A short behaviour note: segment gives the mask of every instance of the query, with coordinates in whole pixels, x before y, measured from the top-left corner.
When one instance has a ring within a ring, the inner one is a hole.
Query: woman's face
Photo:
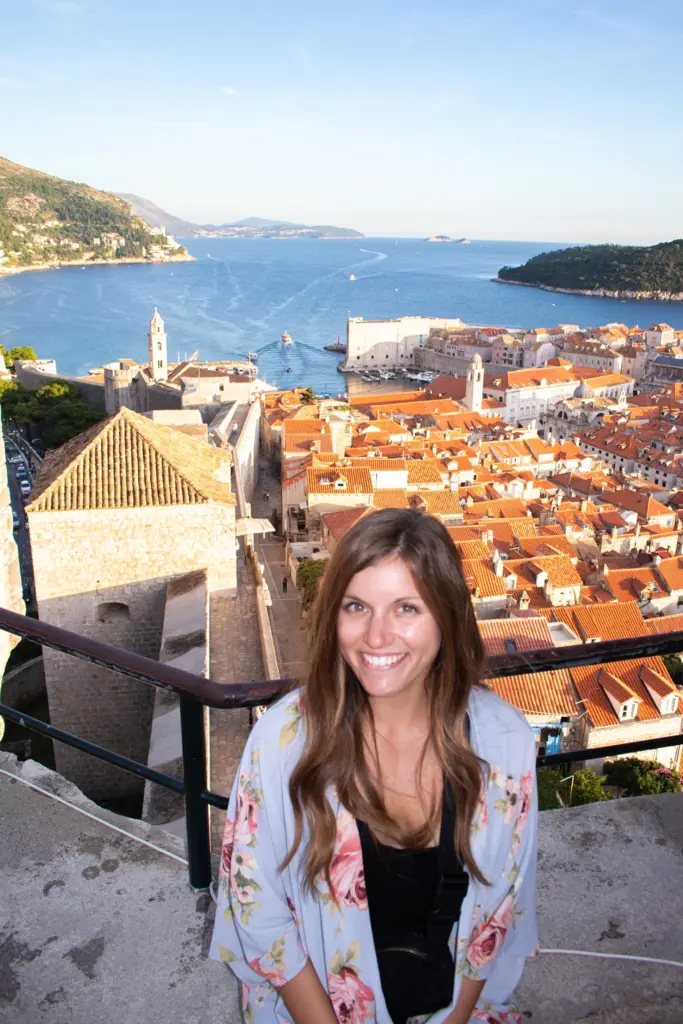
[[[341,654],[354,672],[370,698],[392,697],[422,687],[440,648],[441,636],[437,623],[420,594],[408,566],[398,556],[383,560],[356,574],[349,583],[337,618],[337,636]]]

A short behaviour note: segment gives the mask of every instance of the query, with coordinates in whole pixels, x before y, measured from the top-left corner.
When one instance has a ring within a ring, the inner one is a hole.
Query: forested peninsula
[[[508,266],[500,268],[496,282],[531,286],[551,291],[627,299],[653,299],[683,301],[683,238],[650,246],[594,245],[572,247],[539,254],[517,268]]]
[[[156,231],[133,213],[130,204],[110,193],[43,173],[0,157],[0,274],[57,267],[67,264],[80,264],[128,262],[165,262],[191,259],[184,248],[160,231]]]

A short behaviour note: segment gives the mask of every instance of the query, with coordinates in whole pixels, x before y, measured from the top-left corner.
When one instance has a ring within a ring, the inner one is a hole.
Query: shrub
[[[327,559],[306,559],[298,565],[297,580],[297,585],[299,588],[304,608],[310,608],[314,601],[317,593],[319,582],[324,574],[329,560]]]
[[[656,761],[642,759],[635,757],[628,757],[606,762],[603,769],[608,785],[615,786],[621,791],[620,795],[630,796],[655,795],[667,792],[680,792],[682,787],[681,777],[678,772],[665,767]]]

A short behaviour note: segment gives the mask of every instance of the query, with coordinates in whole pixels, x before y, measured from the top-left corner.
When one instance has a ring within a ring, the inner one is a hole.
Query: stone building
[[[181,432],[124,408],[47,456],[27,507],[39,618],[85,636],[153,658],[159,657],[167,584],[181,576],[205,568],[209,593],[234,592],[236,585],[235,498],[231,490],[231,455]],[[51,723],[144,763],[147,757],[154,699],[153,688],[58,652],[45,650],[45,670]],[[135,799],[142,796],[142,781],[59,743],[55,750],[58,769],[94,800]]]

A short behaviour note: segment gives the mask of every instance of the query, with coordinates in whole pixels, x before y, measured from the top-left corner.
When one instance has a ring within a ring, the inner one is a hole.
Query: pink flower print
[[[265,979],[272,985],[277,988],[286,984],[286,979],[282,967],[277,964],[270,965],[262,964],[258,957],[248,962],[253,971]]]
[[[361,845],[358,830],[354,819],[348,811],[342,808],[337,823],[337,835],[330,867],[330,876],[334,893],[338,902],[343,906],[356,907],[361,910],[367,910],[368,907]]]
[[[517,780],[513,776],[508,776],[505,781],[506,805],[504,816],[505,822],[513,821],[520,796]]]
[[[360,978],[352,966],[342,966],[340,972],[328,975],[328,984],[331,1001],[339,1024],[363,1024],[368,1019],[373,1020],[375,1015],[374,1010],[374,993]]]
[[[482,924],[474,931],[469,944],[466,958],[473,967],[480,968],[485,966],[494,960],[504,941],[508,926],[504,924],[494,916],[489,921]]]
[[[516,831],[520,836],[525,827],[531,805],[532,794],[533,790],[533,781],[532,772],[528,771],[521,777],[521,803]]]
[[[221,862],[219,870],[219,878],[227,880],[230,875],[232,855],[234,844],[235,822],[227,816],[224,832],[222,844]]]
[[[258,805],[252,793],[240,785],[238,792],[238,796],[235,829],[235,841],[238,845],[245,846],[256,845],[254,839],[258,826],[257,813]]]
[[[288,906],[293,918],[295,925],[299,928],[299,922],[297,913],[295,905],[291,897],[287,896],[286,898]]]

